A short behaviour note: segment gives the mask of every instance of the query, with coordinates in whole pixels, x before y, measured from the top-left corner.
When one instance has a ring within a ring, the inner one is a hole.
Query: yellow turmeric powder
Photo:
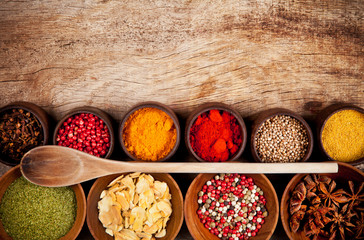
[[[327,121],[323,129],[322,134],[322,143],[325,150],[331,158],[338,161],[347,162],[352,162],[361,158],[364,157],[364,114],[354,110],[342,110],[332,115]]]
[[[157,161],[167,156],[175,146],[177,134],[175,125],[171,117],[163,111],[156,108],[148,107],[146,108],[138,109],[128,117],[123,128],[123,140],[128,152],[139,160],[152,161]]]

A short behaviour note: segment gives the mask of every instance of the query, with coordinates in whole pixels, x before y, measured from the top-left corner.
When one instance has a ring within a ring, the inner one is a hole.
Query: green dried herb
[[[35,185],[27,181],[24,177],[20,177],[13,182],[8,188],[5,193],[0,204],[0,218],[4,227],[6,232],[15,240],[49,240],[58,239],[67,234],[72,227],[74,223],[76,215],[77,205],[74,191],[70,187],[50,188]]]
[[[43,144],[44,139],[42,127],[38,119],[31,113],[22,109],[15,108],[3,112],[0,117],[0,150],[2,155],[6,156],[15,162],[19,162],[24,154],[31,149],[35,147]]]

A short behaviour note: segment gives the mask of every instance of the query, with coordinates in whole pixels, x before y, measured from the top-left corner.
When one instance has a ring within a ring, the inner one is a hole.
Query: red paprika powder
[[[190,130],[190,143],[193,150],[199,157],[206,161],[215,162],[222,162],[231,159],[237,152],[242,144],[242,131],[240,126],[236,117],[226,111],[214,109],[205,112],[197,117]]]

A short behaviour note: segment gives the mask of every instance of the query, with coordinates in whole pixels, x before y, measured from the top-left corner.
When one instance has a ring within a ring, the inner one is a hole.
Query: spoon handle
[[[135,162],[122,162],[122,172],[131,171],[135,172],[174,173],[252,173],[250,174],[259,173],[269,173],[273,174],[280,173],[334,173],[338,172],[338,164],[334,162],[314,163],[253,163],[231,162],[218,163],[200,162],[190,162],[186,163],[182,162],[149,162],[145,163]]]

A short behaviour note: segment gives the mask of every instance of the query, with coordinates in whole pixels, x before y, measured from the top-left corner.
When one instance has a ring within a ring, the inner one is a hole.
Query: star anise
[[[290,214],[292,215],[300,209],[301,207],[302,202],[305,200],[306,196],[306,188],[304,184],[302,182],[296,186],[292,194],[292,196],[290,199]]]
[[[314,179],[318,179],[316,178],[312,179],[311,175],[307,175],[304,179],[306,189],[308,190],[306,191],[310,191],[314,192],[313,190],[317,185],[316,181]],[[313,174],[312,176],[314,176]]]
[[[351,218],[356,214],[353,214],[349,211],[347,211],[348,207],[349,204],[347,204],[341,209],[340,213],[338,210],[333,211],[329,213],[330,215],[332,224],[330,228],[330,234],[331,232],[330,240],[337,239],[337,237],[339,237],[344,240],[345,240],[346,232],[353,234],[352,228],[356,226],[350,222]]]
[[[304,225],[304,231],[306,236],[313,240],[321,239],[320,238],[320,236],[327,236],[327,234],[323,229],[316,225],[313,219],[312,219]]]
[[[359,218],[356,220],[354,222],[355,227],[354,227],[353,231],[355,235],[355,239],[364,239],[364,212],[359,213],[361,214],[360,218]]]
[[[315,225],[321,228],[322,228],[328,223],[332,221],[332,219],[326,215],[328,214],[328,213],[334,210],[334,209],[322,206],[315,205],[317,206],[311,206],[307,212],[307,214],[309,217],[309,219],[312,219],[315,223]]]
[[[336,187],[336,183],[333,179],[328,186],[328,189],[326,186],[327,184],[323,182],[320,182],[319,184],[319,188],[321,192],[319,195],[319,196],[323,201],[324,199],[324,205],[328,207],[333,207],[332,204],[333,204],[337,207],[339,207],[339,203],[344,203],[348,202],[348,198],[344,195],[348,194],[342,189],[339,189],[334,192],[334,191]]]
[[[349,208],[351,209],[356,206],[360,204],[360,203],[364,201],[364,190],[363,192],[364,186],[364,182],[362,182],[357,192],[355,192],[355,190],[354,183],[351,181],[349,181],[349,185],[351,193],[347,193],[348,197],[348,201],[350,202]]]
[[[328,185],[329,185],[332,180],[332,179],[324,175],[312,174],[313,175],[308,175],[304,178],[305,186],[307,190],[308,191],[312,192],[316,192],[318,190],[320,183],[324,183]]]
[[[328,185],[332,182],[332,179],[330,177],[323,175],[318,175],[317,180],[318,183],[324,183]]]
[[[292,215],[290,219],[290,227],[293,232],[297,232],[300,226],[300,223],[303,219],[304,218],[307,207],[306,205],[301,205],[301,206],[300,210],[299,210]]]
[[[312,205],[316,205],[321,203],[321,201],[320,197],[315,194],[317,193],[312,192],[308,191],[310,192],[307,192],[307,198]]]
[[[333,220],[328,216],[327,216],[329,212],[333,211],[333,209],[317,204],[316,205],[310,206],[305,215],[306,222],[303,229],[305,233],[306,236],[313,239],[318,239],[319,237],[320,236],[329,237],[329,233],[325,230],[325,226],[330,222]]]

